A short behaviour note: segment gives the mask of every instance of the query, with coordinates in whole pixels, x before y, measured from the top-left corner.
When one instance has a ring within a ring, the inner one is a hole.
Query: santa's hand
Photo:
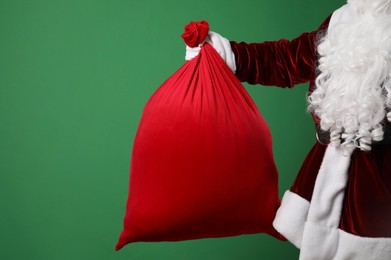
[[[236,70],[235,56],[231,48],[230,42],[228,40],[217,33],[210,31],[207,36],[205,42],[206,42],[213,46],[214,48],[219,54],[229,67],[235,74]],[[201,43],[201,44],[197,46],[192,48],[188,46],[186,46],[186,54],[185,58],[186,60],[190,60],[197,56],[201,48],[204,43]]]
[[[189,61],[190,60],[197,56],[200,50],[201,50],[201,45],[202,47],[203,43],[196,47],[193,47],[193,48],[186,45],[186,51],[185,60]]]

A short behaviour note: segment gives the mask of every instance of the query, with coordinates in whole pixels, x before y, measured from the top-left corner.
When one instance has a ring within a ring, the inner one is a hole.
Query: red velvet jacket
[[[378,145],[373,147],[371,152],[363,152],[358,149],[353,153],[349,170],[349,179],[344,200],[340,224],[340,228],[346,232],[361,236],[372,237],[391,237],[391,145]],[[309,94],[315,88],[316,71],[318,56],[316,49],[318,40],[326,32],[331,16],[329,16],[316,31],[304,33],[291,41],[284,39],[277,41],[250,44],[231,42],[231,46],[235,56],[237,68],[236,75],[243,82],[271,86],[288,87],[292,88],[296,84],[309,82]],[[290,190],[305,199],[311,201],[314,184],[325,152],[326,146],[317,142],[308,154]],[[313,115],[316,124],[319,125],[319,119]]]
[[[235,74],[242,82],[246,82],[250,84],[259,84],[267,86],[292,87],[297,84],[310,82],[309,93],[314,89],[316,74],[316,64],[318,57],[316,47],[318,39],[322,37],[327,29],[331,16],[329,16],[316,31],[304,33],[291,41],[284,39],[277,41],[272,41],[260,43],[251,43],[253,44],[231,42],[231,47],[235,55],[237,69]],[[313,117],[317,125],[320,119]]]

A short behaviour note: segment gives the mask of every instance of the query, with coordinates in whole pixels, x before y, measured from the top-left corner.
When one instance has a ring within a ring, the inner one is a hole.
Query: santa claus
[[[275,228],[291,242],[300,249],[300,259],[391,259],[391,125],[391,11],[391,0],[351,0],[327,18],[316,31],[304,33],[291,41],[284,39],[278,41],[248,44],[229,41],[216,33],[210,32],[207,42],[211,44],[241,81],[249,83],[293,88],[295,84],[309,82],[308,109],[312,113],[316,127],[317,142],[309,152],[290,190],[285,193],[273,224]],[[188,48],[186,55],[187,61],[197,55],[199,48]]]

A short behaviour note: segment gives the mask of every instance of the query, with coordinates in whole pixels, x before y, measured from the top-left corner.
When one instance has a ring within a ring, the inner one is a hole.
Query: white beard
[[[309,111],[313,112],[319,117],[322,130],[330,132],[332,145],[338,145],[342,143],[343,149],[352,150],[358,147],[363,150],[371,150],[372,141],[379,141],[383,139],[383,124],[387,111],[391,106],[391,0],[349,0],[346,10],[349,14],[349,20],[336,25],[327,33],[318,46],[318,51],[320,55],[319,64],[319,75],[316,80],[316,88],[309,98]]]

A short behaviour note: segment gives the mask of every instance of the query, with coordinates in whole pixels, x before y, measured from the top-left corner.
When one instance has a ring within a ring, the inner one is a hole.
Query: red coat
[[[352,234],[364,237],[391,237],[391,145],[378,145],[373,147],[371,152],[366,152],[356,149],[352,156],[348,174],[349,178],[344,199],[340,223],[340,229]],[[317,39],[323,35],[327,29],[330,20],[329,16],[317,30],[309,33],[304,33],[292,41],[284,39],[277,41],[250,44],[231,42],[231,46],[236,58],[237,76],[242,82],[247,82],[251,84],[257,84],[292,88],[296,84],[309,82],[309,93],[313,90],[315,85],[317,54],[316,50],[317,44]],[[310,202],[315,181],[327,146],[316,142],[306,157],[302,166],[290,191]],[[320,124],[318,118],[313,116],[316,125]]]

